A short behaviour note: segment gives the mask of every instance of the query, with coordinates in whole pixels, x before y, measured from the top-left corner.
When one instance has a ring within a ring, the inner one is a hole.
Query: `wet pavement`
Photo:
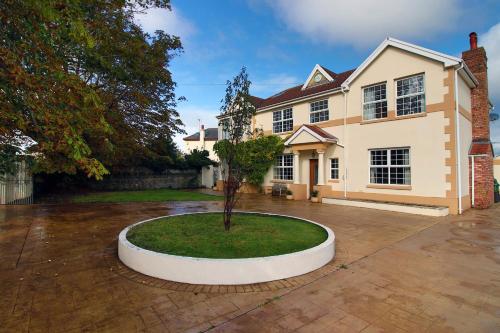
[[[485,211],[469,211],[458,217],[434,218],[364,209],[284,200],[261,195],[245,195],[240,202],[240,210],[280,213],[310,219],[329,226],[336,234],[337,258],[319,270],[300,277],[267,283],[234,287],[188,285],[161,281],[134,272],[120,264],[116,254],[117,235],[125,226],[149,218],[185,212],[221,210],[222,202],[135,203],[125,204],[67,204],[20,206],[0,206],[0,332],[177,332],[181,331],[268,332],[500,332],[500,205]]]

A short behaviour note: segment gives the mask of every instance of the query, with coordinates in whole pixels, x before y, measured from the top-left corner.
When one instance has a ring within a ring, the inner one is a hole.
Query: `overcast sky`
[[[490,97],[500,113],[500,1],[492,0],[477,1],[445,0],[353,0],[349,1],[327,0],[220,0],[216,1],[174,0],[172,11],[154,9],[136,18],[146,31],[152,32],[158,29],[180,36],[184,46],[184,53],[173,61],[171,70],[178,85],[177,96],[185,96],[188,100],[179,104],[179,112],[189,135],[197,131],[199,122],[209,127],[216,127],[216,119],[224,93],[224,83],[238,73],[242,66],[247,66],[252,82],[252,94],[262,97],[267,97],[281,90],[304,82],[315,64],[319,63],[336,72],[344,71],[358,66],[386,36],[393,37],[458,57],[468,46],[468,33],[475,30],[479,35],[479,44],[486,48],[489,64]],[[492,124],[492,140],[500,143],[500,120]],[[183,148],[182,136],[178,136],[175,141]],[[500,144],[495,147],[500,154]]]

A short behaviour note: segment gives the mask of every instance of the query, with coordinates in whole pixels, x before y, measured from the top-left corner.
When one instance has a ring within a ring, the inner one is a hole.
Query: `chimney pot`
[[[469,34],[470,48],[472,50],[477,49],[477,34],[476,32],[472,32]]]

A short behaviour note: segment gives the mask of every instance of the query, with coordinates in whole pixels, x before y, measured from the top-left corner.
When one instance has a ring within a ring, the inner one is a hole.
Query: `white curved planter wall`
[[[282,279],[304,274],[320,268],[332,260],[335,255],[335,237],[333,231],[329,228],[309,220],[300,219],[304,221],[318,225],[325,229],[328,234],[327,240],[315,247],[306,250],[288,254],[266,257],[238,259],[216,259],[185,257],[154,252],[135,246],[126,239],[127,232],[136,225],[164,217],[159,217],[154,219],[143,221],[130,226],[120,232],[118,244],[118,254],[121,261],[126,265],[134,270],[149,276],[179,282],[192,284],[223,285],[249,284]],[[255,214],[283,216],[298,219],[300,218],[284,215],[260,213]],[[185,215],[194,213],[171,215],[172,216]],[[244,214],[253,212],[240,212]]]

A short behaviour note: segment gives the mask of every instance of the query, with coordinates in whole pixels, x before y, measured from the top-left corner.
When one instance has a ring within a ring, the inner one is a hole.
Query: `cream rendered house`
[[[458,58],[388,37],[357,69],[336,73],[316,64],[303,85],[288,89],[266,99],[258,99],[257,112],[253,120],[253,128],[262,130],[265,135],[275,134],[285,139],[286,150],[266,176],[263,186],[267,193],[275,184],[284,184],[293,191],[294,200],[307,200],[313,188],[317,190],[323,203],[362,205],[375,202],[404,206],[401,211],[410,211],[418,206],[442,207],[429,215],[457,214],[471,207],[471,189],[474,183],[469,182],[471,157],[477,156],[476,164],[480,167],[480,159],[488,157],[485,149],[479,154],[470,154],[477,143],[473,135],[472,92],[479,89],[481,84],[462,58]],[[471,56],[478,58],[473,48],[471,35]],[[477,192],[481,184],[476,185]]]
[[[207,150],[209,153],[209,158],[214,161],[218,160],[218,159],[213,149],[214,144],[218,141],[218,128],[207,128],[205,129],[204,125],[200,125],[200,131],[193,134],[184,138],[183,138],[185,145],[186,152],[190,152],[195,149],[200,150]]]

